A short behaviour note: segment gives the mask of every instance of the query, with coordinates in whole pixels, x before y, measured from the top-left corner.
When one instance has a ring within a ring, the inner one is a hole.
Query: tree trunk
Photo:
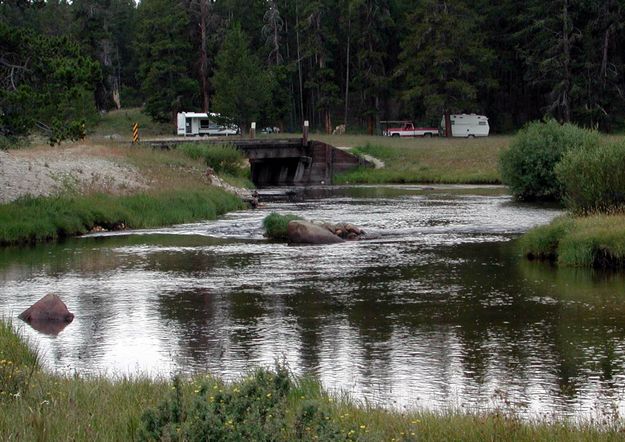
[[[345,130],[347,130],[348,122],[348,113],[349,93],[350,71],[350,61],[351,27],[351,4],[348,4],[348,35],[347,40],[346,63],[346,75],[345,98],[344,123]]]
[[[300,46],[299,23],[299,16],[298,1],[296,0],[295,3],[296,29],[297,62],[298,66],[299,85],[300,103],[300,111],[301,119],[305,120],[304,110],[303,93],[303,84],[301,64]]]
[[[445,110],[444,112],[445,128],[445,136],[447,137],[451,137],[452,135],[452,131],[450,114],[449,110]]]
[[[208,73],[208,56],[206,48],[207,32],[207,21],[209,10],[208,0],[200,0],[200,24],[199,22],[201,36],[200,47],[200,72],[202,88],[203,106],[203,112],[209,112],[210,100],[209,94]]]

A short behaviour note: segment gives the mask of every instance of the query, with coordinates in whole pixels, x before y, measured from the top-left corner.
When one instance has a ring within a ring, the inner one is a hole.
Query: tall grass
[[[541,226],[531,230],[519,240],[522,253],[531,258],[548,259],[566,266],[625,269],[625,214],[595,214],[590,216],[580,217],[572,217],[568,216],[557,218],[550,224],[546,226]]]
[[[0,401],[6,400],[11,396],[18,396],[23,394],[27,391],[32,374],[39,368],[39,358],[37,353],[28,347],[28,345],[15,333],[11,322],[0,319]]]
[[[445,140],[429,139],[420,141],[422,145],[416,146],[412,145],[416,140],[403,140],[406,144],[391,145],[387,144],[394,140],[383,140],[386,144],[368,144],[350,150],[356,154],[368,154],[385,162],[385,167],[380,169],[360,168],[340,174],[335,179],[335,183],[365,183],[369,184],[402,183],[496,184],[501,182],[498,167],[498,159],[501,151],[506,148],[507,139],[489,140]]]
[[[604,143],[566,153],[555,169],[557,177],[564,187],[564,200],[567,208],[576,213],[584,214],[596,212],[607,212],[623,210],[625,206],[625,142],[621,141],[614,143]]]
[[[242,152],[235,147],[227,144],[221,145],[216,145],[197,143],[183,143],[177,149],[194,160],[201,159],[218,174],[225,173],[236,176],[243,174],[244,166],[246,158]],[[245,169],[249,170],[249,166]]]
[[[189,189],[136,194],[127,196],[114,196],[106,194],[78,195],[68,195],[46,198],[24,198],[8,204],[0,205],[0,245],[34,243],[87,233],[95,225],[110,228],[123,224],[130,228],[146,228],[215,218],[220,215],[243,207],[240,199],[219,189],[211,188]]]

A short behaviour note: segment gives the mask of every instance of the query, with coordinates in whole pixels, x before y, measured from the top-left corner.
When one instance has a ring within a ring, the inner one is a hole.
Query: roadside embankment
[[[207,172],[207,165],[199,159],[191,158],[183,152],[158,151],[149,148],[96,144],[87,141],[60,148],[41,147],[0,153],[0,203],[0,237],[0,245],[13,245],[39,242],[87,233],[94,228],[103,229],[146,228],[215,218],[229,211],[241,209],[244,205],[241,199],[247,191],[237,186],[248,182],[244,177],[224,174],[219,177]]]
[[[356,403],[348,397],[329,394],[316,379],[308,378],[294,378],[283,366],[272,370],[257,370],[236,382],[226,383],[208,374],[170,380],[141,377],[111,379],[99,377],[68,376],[53,374],[38,367],[37,356],[15,334],[12,326],[0,321],[0,440],[64,440],[87,441],[150,440],[175,440],[376,441],[452,440],[473,441],[493,440],[518,441],[621,440],[623,427],[619,421],[603,422],[599,428],[591,424],[527,422],[514,417],[514,410],[501,410],[496,413],[471,413],[452,411],[435,413],[424,411],[398,412]]]

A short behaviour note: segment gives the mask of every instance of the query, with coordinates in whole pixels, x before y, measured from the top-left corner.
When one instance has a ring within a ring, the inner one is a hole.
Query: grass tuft
[[[271,239],[278,240],[284,240],[288,239],[287,232],[287,227],[289,222],[293,220],[301,220],[302,218],[298,216],[290,214],[285,215],[281,215],[274,212],[264,218],[263,222],[263,226],[265,230],[267,237]]]

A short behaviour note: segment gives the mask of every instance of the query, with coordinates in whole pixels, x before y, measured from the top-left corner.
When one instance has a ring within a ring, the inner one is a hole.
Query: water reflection
[[[554,268],[517,259],[511,238],[535,224],[548,222],[558,212],[550,208],[515,205],[499,188],[477,188],[359,187],[348,189],[320,189],[299,203],[273,203],[266,210],[235,213],[220,221],[128,234],[103,235],[26,250],[0,251],[1,314],[13,316],[47,292],[59,292],[77,318],[55,338],[24,329],[46,352],[46,364],[54,369],[107,374],[130,373],[166,374],[179,371],[209,370],[226,378],[235,378],[255,365],[269,365],[284,359],[296,373],[315,373],[326,385],[390,407],[463,408],[474,410],[512,407],[524,416],[551,414],[587,417],[625,404],[621,394],[625,385],[624,276]],[[308,218],[352,222],[383,234],[379,240],[320,247],[291,247],[264,241],[259,221],[270,211],[296,212]]]

